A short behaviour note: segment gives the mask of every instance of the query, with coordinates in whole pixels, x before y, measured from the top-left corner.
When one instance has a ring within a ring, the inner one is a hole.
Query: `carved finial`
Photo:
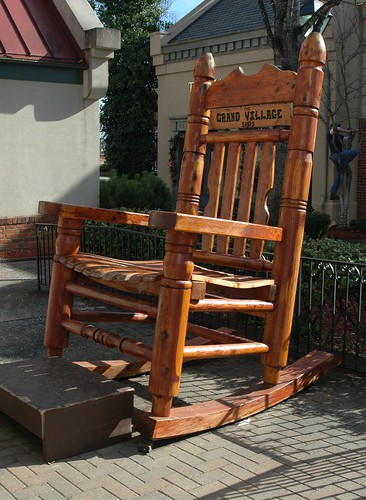
[[[202,54],[197,61],[194,70],[194,74],[193,72],[195,78],[202,78],[206,80],[210,79],[215,80],[215,62],[213,56],[210,52]]]
[[[317,63],[317,65],[324,65],[326,61],[326,48],[324,40],[321,34],[317,32],[312,32],[304,41],[302,44],[299,56],[299,62],[301,63],[304,61],[313,61]]]

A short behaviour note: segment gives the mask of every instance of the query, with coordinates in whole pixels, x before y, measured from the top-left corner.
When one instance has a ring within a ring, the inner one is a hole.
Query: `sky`
[[[169,10],[169,13],[176,18],[176,21],[180,20],[180,19],[202,2],[202,0],[173,0],[172,4]]]

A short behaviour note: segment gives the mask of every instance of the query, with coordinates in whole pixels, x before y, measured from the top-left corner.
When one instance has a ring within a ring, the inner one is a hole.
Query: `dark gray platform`
[[[64,359],[55,357],[37,359],[0,365],[0,410],[14,420],[26,428],[42,440],[44,459],[50,461],[111,445],[123,440],[130,438],[132,429],[133,403],[134,390],[121,384],[91,372]]]

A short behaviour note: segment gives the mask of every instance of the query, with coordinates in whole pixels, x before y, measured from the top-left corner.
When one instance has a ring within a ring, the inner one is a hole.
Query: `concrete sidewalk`
[[[40,441],[0,412],[0,499],[123,499],[137,498],[150,499],[222,498],[233,499],[366,499],[366,377],[337,369],[307,390],[271,409],[241,422],[188,438],[160,444],[145,456],[138,451],[139,436],[135,433],[130,441],[48,464],[42,458]],[[47,291],[37,291],[36,261],[0,262],[0,363],[45,356],[43,337],[47,297]],[[258,364],[246,359],[202,362],[186,368],[180,397],[190,402],[203,400],[213,394],[227,393],[237,387],[242,377],[250,384],[258,373]],[[71,344],[65,354],[66,358],[73,360],[119,357],[114,352],[73,337]],[[148,376],[132,378],[127,384],[135,388],[137,406],[144,405]],[[141,335],[140,327],[136,327],[136,335]]]

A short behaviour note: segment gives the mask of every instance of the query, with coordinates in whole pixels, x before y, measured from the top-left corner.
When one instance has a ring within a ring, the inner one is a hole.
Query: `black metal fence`
[[[145,260],[162,259],[164,254],[164,236],[146,228],[142,228],[139,230],[132,230],[124,227],[109,225],[86,225],[83,229],[81,241],[81,251],[107,256],[119,259],[134,260]],[[56,224],[36,224],[38,289],[44,287],[48,288],[50,283],[52,266],[52,260],[55,249],[56,235],[57,228]]]
[[[340,357],[342,367],[366,373],[366,264],[302,257],[290,350],[293,357],[299,357],[314,349],[324,350],[336,353]],[[95,225],[87,225],[83,230],[81,250],[123,259],[162,259],[164,251],[164,235],[146,230],[133,230],[117,226]],[[39,289],[49,286],[56,235],[56,224],[37,224],[37,261]],[[203,314],[196,320],[206,324],[235,327],[243,331],[249,338],[260,339],[263,331],[261,319],[239,314],[226,314],[214,315]]]

